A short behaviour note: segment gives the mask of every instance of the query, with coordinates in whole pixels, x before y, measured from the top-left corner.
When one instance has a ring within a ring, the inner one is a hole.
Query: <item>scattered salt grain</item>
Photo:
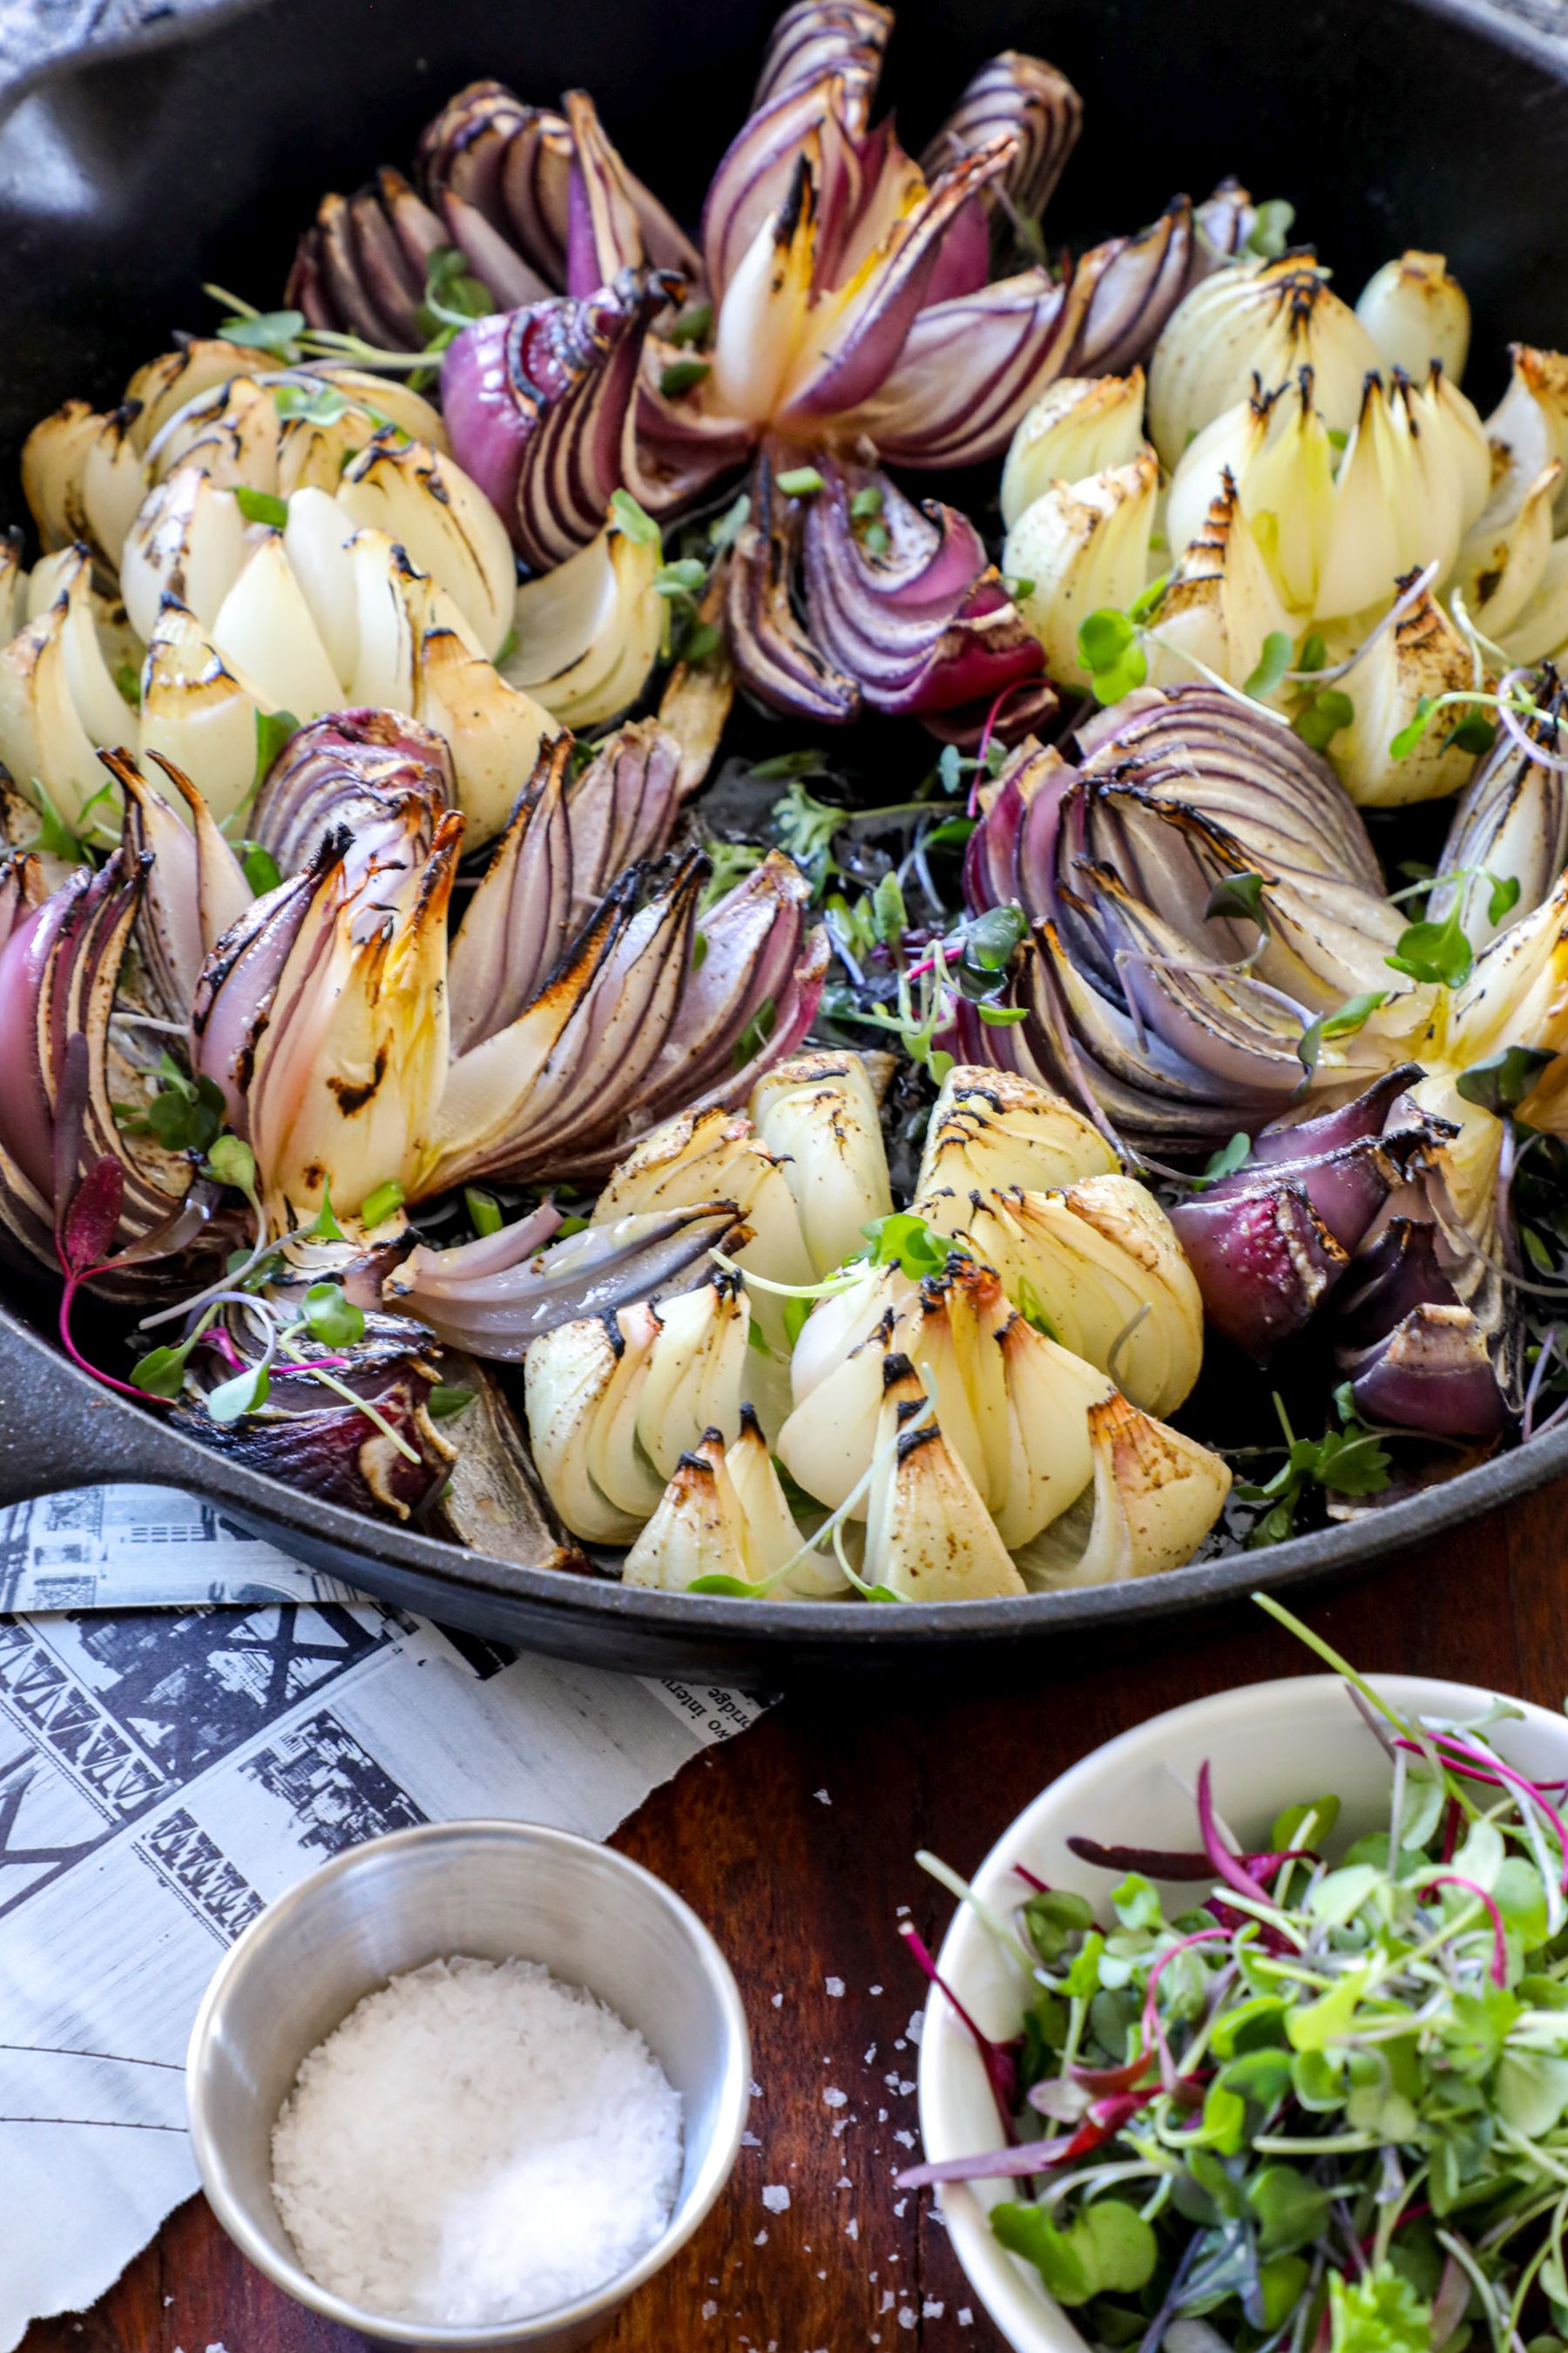
[[[971,2307],[960,2307],[957,2312],[956,2316],[959,2326],[966,2328],[973,2326],[973,2314]]]
[[[771,1998],[772,2005],[776,2009],[782,2008],[784,1997],[782,1990],[773,1992]]]
[[[719,2306],[715,2300],[708,2299],[700,2306],[700,2317],[705,2321],[710,2321],[718,2316]]]
[[[837,1976],[827,1976],[825,1980],[825,1989],[829,1998],[842,1999],[846,1991],[846,1984],[844,1979]]]
[[[899,2325],[901,2329],[912,2331],[916,2327],[917,2315],[912,2306],[905,2306],[899,2308],[898,2318]]]
[[[941,2318],[945,2311],[945,2306],[943,2301],[928,2298],[922,2301],[921,2316],[927,2318]]]
[[[864,2063],[868,2066],[875,2063],[877,2052],[877,2044],[873,2042],[868,2048],[865,2056]]]
[[[858,2218],[852,2216],[845,2226],[845,2235],[852,2241],[858,2241],[859,2233],[859,2226]]]
[[[907,2148],[912,2149],[914,2146],[914,2135],[907,2129],[901,2129],[894,2132],[893,2137],[900,2145]]]
[[[760,2148],[763,2145],[758,2136],[748,2129],[742,2134],[742,2147]]]
[[[765,2245],[768,2242],[769,2234],[765,2229],[755,2233],[752,2243],[759,2247]]]
[[[868,1989],[871,1996],[880,1996],[885,1989],[881,1984],[872,1984]]]
[[[539,1963],[458,1958],[433,1961],[366,1997],[304,2062],[273,2132],[273,2196],[303,2266],[321,2285],[383,2316],[469,2327],[521,2319],[594,2291],[624,2272],[659,2237],[672,2209],[680,2170],[681,2103],[640,2034],[587,1991],[558,1981]]]
[[[787,2185],[773,2184],[764,2186],[762,2192],[763,2204],[768,2211],[777,2214],[789,2209],[791,2202],[791,2195]]]
[[[814,1794],[817,1801],[825,1806],[831,1806],[832,1800],[828,1791],[824,1788],[816,1790]]]
[[[829,2087],[825,2090],[823,2096],[825,2105],[832,2108],[839,2108],[847,2105],[847,2095],[843,2090],[837,2087]]]
[[[917,2010],[911,2014],[905,2031],[909,2040],[918,2046],[921,2042],[923,2034],[924,2020],[924,2010]]]

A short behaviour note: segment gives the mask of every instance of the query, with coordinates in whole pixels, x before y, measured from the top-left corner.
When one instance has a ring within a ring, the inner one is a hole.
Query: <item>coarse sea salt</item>
[[[304,2061],[273,2131],[273,2195],[302,2265],[319,2284],[365,2310],[397,2318],[475,2327],[522,2318],[590,2293],[626,2272],[662,2232],[674,2204],[681,2170],[681,2102],[640,2034],[587,1991],[557,1980],[540,1963],[457,1958],[429,1962],[366,1997]]]

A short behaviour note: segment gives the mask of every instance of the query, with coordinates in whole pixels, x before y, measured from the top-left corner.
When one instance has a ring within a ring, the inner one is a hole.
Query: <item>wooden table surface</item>
[[[710,1924],[736,1968],[755,2042],[752,2133],[725,2196],[684,2253],[635,2299],[600,2345],[609,2353],[994,2353],[1001,2342],[973,2299],[926,2199],[894,2186],[916,2133],[916,2051],[906,2031],[923,1993],[897,1933],[902,1905],[934,1945],[952,1907],[914,1865],[915,1850],[929,1846],[967,1873],[1038,1788],[1095,1745],[1156,1712],[1226,1686],[1297,1672],[1313,1663],[1286,1634],[1251,1610],[1157,1632],[1138,1651],[1120,1636],[1111,1655],[1024,1653],[1008,1693],[883,1692],[853,1683],[788,1698],[748,1734],[693,1763],[626,1825],[615,1842],[670,1881]],[[1456,1532],[1302,1611],[1363,1669],[1444,1672],[1557,1706],[1568,1690],[1568,1484]],[[182,2209],[91,2314],[36,2324],[22,2353],[345,2353],[362,2341],[314,2319],[247,2266],[197,2200]]]

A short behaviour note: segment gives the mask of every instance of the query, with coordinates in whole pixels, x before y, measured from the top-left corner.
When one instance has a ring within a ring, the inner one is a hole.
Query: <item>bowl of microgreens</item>
[[[1462,1684],[1409,1676],[1366,1678],[1268,1601],[1337,1672],[1237,1689],[1162,1715],[1098,1749],[1047,1788],[1008,1829],[968,1886],[933,1856],[921,1860],[963,1899],[935,1962],[909,1928],[910,1950],[933,1982],[919,2073],[924,2158],[900,2180],[936,2187],[956,2253],[977,2294],[1016,2353],[1074,2353],[1083,2346],[1183,2353],[1558,2353],[1568,2337],[1568,1731],[1563,1716]]]

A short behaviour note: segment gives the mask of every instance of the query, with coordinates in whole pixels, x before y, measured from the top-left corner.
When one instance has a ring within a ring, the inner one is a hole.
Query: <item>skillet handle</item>
[[[191,1485],[188,1456],[153,1415],[110,1390],[92,1385],[52,1345],[0,1310],[0,1506],[76,1487],[128,1482]]]

